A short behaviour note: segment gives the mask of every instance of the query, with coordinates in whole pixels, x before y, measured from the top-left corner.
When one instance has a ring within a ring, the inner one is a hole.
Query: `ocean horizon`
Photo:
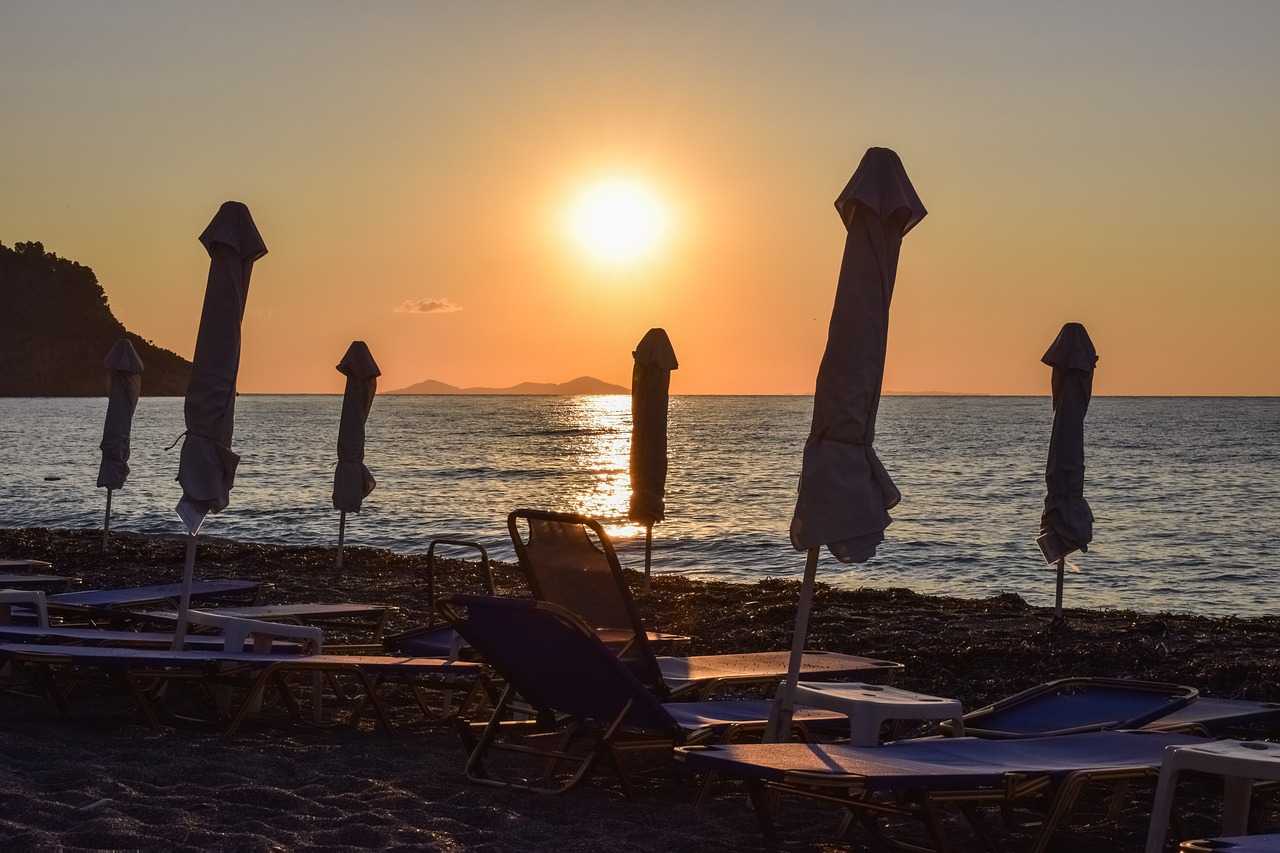
[[[1095,396],[1086,421],[1086,497],[1095,515],[1094,543],[1069,559],[1064,606],[1245,616],[1273,614],[1270,572],[1278,551],[1273,509],[1280,494],[1280,397],[1111,397]],[[366,463],[379,483],[360,513],[347,515],[346,544],[422,553],[434,537],[478,540],[498,560],[515,559],[504,528],[507,512],[520,507],[577,510],[601,519],[627,567],[642,568],[644,531],[627,521],[630,400],[628,396],[402,394],[376,397],[369,419]],[[1055,574],[1034,545],[1044,496],[1044,463],[1053,414],[1048,396],[920,395],[885,395],[877,425],[876,449],[904,496],[877,556],[863,565],[841,565],[824,552],[818,580],[840,587],[905,587],[921,593],[976,598],[1014,592],[1033,605],[1052,606]],[[804,558],[786,538],[813,400],[809,395],[675,395],[671,401],[667,519],[654,527],[654,572],[736,581],[800,577]],[[294,545],[337,545],[338,518],[330,500],[341,395],[241,394],[237,404],[234,450],[242,456],[228,510],[208,518],[203,536]],[[95,487],[105,398],[0,398],[0,527],[102,528],[106,491]],[[179,536],[176,440],[184,429],[181,397],[142,397],[134,422],[130,479],[112,498],[112,531]]]

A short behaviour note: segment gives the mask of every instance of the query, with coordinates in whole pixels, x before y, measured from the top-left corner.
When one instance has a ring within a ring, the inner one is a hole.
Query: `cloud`
[[[396,313],[426,314],[441,313],[452,313],[462,310],[461,306],[443,298],[430,298],[417,300],[407,300],[392,310]]]

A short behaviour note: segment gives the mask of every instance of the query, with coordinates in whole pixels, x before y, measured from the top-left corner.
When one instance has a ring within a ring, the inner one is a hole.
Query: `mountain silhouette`
[[[583,376],[563,383],[543,383],[525,382],[506,388],[479,387],[461,388],[435,380],[426,380],[404,388],[379,393],[394,394],[427,394],[446,395],[451,394],[474,395],[605,395],[630,394],[630,389],[587,376]]]

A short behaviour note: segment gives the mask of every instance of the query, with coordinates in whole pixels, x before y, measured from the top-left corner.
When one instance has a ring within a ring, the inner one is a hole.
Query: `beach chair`
[[[717,687],[756,685],[774,687],[787,672],[789,653],[785,651],[723,655],[658,656],[654,648],[688,643],[688,637],[647,632],[635,604],[625,575],[607,533],[597,521],[582,514],[520,509],[509,514],[508,527],[519,561],[535,599],[555,605],[579,616],[659,698],[678,695],[706,700]],[[850,655],[808,651],[804,656],[800,675],[807,680],[854,679],[867,682],[885,681],[903,667],[899,663]]]
[[[773,703],[763,700],[661,703],[595,632],[577,616],[556,605],[526,599],[454,594],[441,597],[440,608],[447,620],[507,683],[488,721],[462,725],[461,731],[468,756],[465,775],[474,782],[499,787],[513,787],[545,793],[561,793],[578,785],[601,758],[615,771],[627,798],[632,794],[625,757],[639,751],[670,750],[674,745],[739,736],[749,731],[762,731]],[[490,758],[496,751],[532,760],[539,771],[533,778],[493,775]],[[802,707],[794,720],[799,734],[806,736],[806,726],[821,724],[839,731],[847,721],[843,715]]]
[[[1159,768],[1164,747],[1205,742],[1197,736],[1171,733],[1102,731],[1043,738],[992,740],[965,737],[904,740],[882,746],[856,747],[794,743],[703,745],[679,747],[675,755],[692,769],[744,780],[763,832],[773,838],[773,791],[841,805],[883,843],[903,849],[930,850],[886,835],[881,818],[911,817],[921,821],[935,850],[946,851],[951,846],[940,808],[949,802],[959,805],[965,818],[989,849],[997,849],[973,808],[986,803],[1005,808],[1047,800],[1047,809],[1030,846],[1033,853],[1043,852],[1056,830],[1071,813],[1082,790],[1091,783],[1111,783],[1149,777]]]
[[[984,738],[1001,739],[1049,736],[1112,729],[1136,729],[1161,719],[1197,700],[1198,691],[1192,687],[1163,683],[1124,679],[1078,677],[1057,680],[1028,689],[962,716],[963,734]],[[950,730],[950,723],[944,723],[942,728]]]
[[[469,541],[448,539],[433,539],[429,544],[427,555],[426,593],[428,617],[428,624],[416,626],[385,638],[384,645],[387,650],[396,653],[459,659],[463,654],[463,640],[447,622],[436,620],[436,555],[439,546],[444,546],[477,550],[479,554],[480,579],[487,594],[492,596],[496,592],[487,550],[481,544]]]

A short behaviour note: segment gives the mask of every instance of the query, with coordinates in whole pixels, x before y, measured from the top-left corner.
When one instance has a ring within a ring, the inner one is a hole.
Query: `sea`
[[[1280,614],[1275,572],[1280,565],[1280,398],[1097,398],[1086,418],[1086,497],[1096,518],[1090,550],[1072,555],[1064,581],[1063,606],[1230,616]],[[631,400],[626,396],[383,396],[376,399],[368,420],[366,462],[378,483],[359,513],[346,516],[346,544],[422,553],[436,537],[480,542],[495,560],[514,560],[505,518],[515,508],[575,510],[600,518],[628,567],[644,567],[644,529],[627,522]],[[876,556],[864,565],[841,565],[824,552],[818,580],[840,588],[905,587],[920,593],[979,598],[1014,592],[1032,605],[1053,606],[1057,574],[1034,545],[1045,493],[1044,467],[1053,411],[1048,397],[891,396],[883,398],[877,424],[876,450],[904,496]],[[653,573],[739,581],[801,577],[805,556],[791,547],[787,535],[813,399],[801,396],[674,396],[670,403],[667,514],[653,530]],[[234,450],[242,456],[228,509],[207,519],[201,536],[292,545],[337,545],[339,518],[330,500],[341,395],[242,395],[237,399]],[[99,528],[103,525],[107,491],[95,487],[106,398],[2,398],[0,402],[0,527]],[[112,531],[180,536],[177,442],[184,428],[181,398],[142,398],[133,419],[131,477],[112,497]]]

